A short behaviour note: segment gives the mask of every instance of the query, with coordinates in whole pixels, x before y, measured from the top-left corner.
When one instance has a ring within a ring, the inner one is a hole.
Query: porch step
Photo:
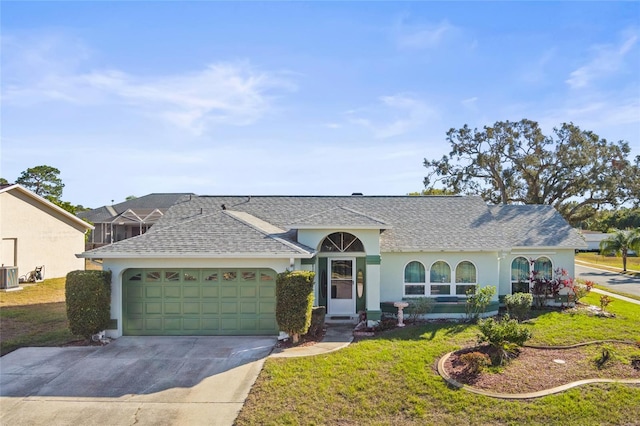
[[[326,323],[335,324],[353,324],[353,325],[357,324],[359,317],[356,313],[355,315],[326,315],[325,320]]]

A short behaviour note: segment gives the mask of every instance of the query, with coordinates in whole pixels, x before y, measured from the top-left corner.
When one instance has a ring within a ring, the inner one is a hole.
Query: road
[[[575,278],[580,278],[586,280],[590,280],[605,287],[621,292],[632,295],[640,296],[640,278],[589,267],[576,263],[575,266]]]

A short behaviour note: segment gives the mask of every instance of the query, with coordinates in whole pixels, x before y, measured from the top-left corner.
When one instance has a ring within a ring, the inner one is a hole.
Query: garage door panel
[[[262,298],[271,298],[275,299],[276,295],[276,291],[275,286],[273,287],[267,287],[263,285],[263,286],[260,287],[259,292],[259,297]]]
[[[126,308],[127,312],[133,316],[134,315],[142,315],[143,313],[143,307],[145,305],[141,302],[128,302]]]
[[[239,321],[239,327],[241,331],[252,331],[257,329],[258,323],[257,319],[253,318],[241,318]]]
[[[166,317],[164,317],[163,320],[164,331],[178,331],[182,330],[182,318]]]
[[[182,313],[187,314],[200,314],[200,302],[196,301],[197,302],[184,302],[182,305],[183,308]]]
[[[201,319],[201,328],[205,331],[216,332],[218,331],[220,326],[218,318],[208,318],[206,317]]]
[[[228,318],[230,317],[224,317],[220,319],[220,330],[223,331],[228,331],[237,330],[239,329],[238,324],[238,319],[234,317]]]
[[[219,298],[219,288],[216,286],[208,286],[208,283],[205,283],[203,288],[202,286],[202,297],[205,298],[215,298],[215,299]]]
[[[181,287],[179,286],[171,285],[173,286],[168,286],[164,287],[164,297],[167,298],[180,298],[181,296]]]
[[[178,315],[182,313],[181,310],[181,304],[178,300],[178,302],[164,302],[164,312],[162,313],[171,315],[173,314]]]
[[[216,302],[206,302],[202,303],[201,308],[202,306],[202,314],[218,314],[219,312],[219,304],[216,300]]]
[[[242,298],[254,298],[258,297],[258,290],[257,286],[244,286],[239,289],[240,291],[240,295],[238,295]]]
[[[275,272],[261,269],[184,269],[174,268],[172,269],[134,269],[125,271],[123,282],[123,326],[125,335],[251,335],[255,334],[272,335],[277,334],[277,326],[275,318]]]
[[[221,301],[220,306],[220,310],[221,314],[237,314],[238,312],[238,305],[236,301]]]
[[[162,327],[163,323],[162,318],[158,317],[154,318],[145,318],[144,323],[145,331],[156,332],[162,331]]]
[[[184,318],[183,321],[183,329],[189,331],[198,331],[202,329],[201,322],[202,321],[198,318],[194,318],[188,317],[190,318]]]
[[[235,286],[224,286],[220,288],[220,298],[224,299],[225,298],[237,298],[238,296],[238,288]]]
[[[158,286],[149,286],[145,287],[145,298],[149,299],[150,298],[155,298],[159,299],[162,298],[162,287]]]
[[[256,314],[258,305],[257,302],[253,301],[244,301],[240,302],[240,313],[243,314]]]
[[[261,314],[275,314],[276,310],[276,303],[274,302],[260,302],[259,304],[259,308],[258,312]]]
[[[162,314],[162,303],[160,302],[146,302],[145,304],[145,308],[144,313],[147,314]]]
[[[200,298],[200,287],[198,286],[194,286],[190,285],[184,287],[183,296],[185,298]]]

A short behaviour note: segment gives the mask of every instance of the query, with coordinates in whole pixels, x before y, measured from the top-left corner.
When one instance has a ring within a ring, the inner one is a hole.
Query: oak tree
[[[543,133],[537,122],[525,119],[518,122],[501,121],[480,130],[470,128],[466,125],[459,129],[450,129],[447,133],[447,140],[451,146],[451,153],[438,160],[423,160],[428,173],[424,180],[425,187],[429,189],[438,184],[452,192],[480,195],[488,202],[496,204],[552,204],[572,225],[590,217],[599,209],[609,206],[615,207],[627,201],[637,199],[640,170],[640,159],[636,158],[635,163],[628,160],[630,149],[627,141],[609,142],[590,131],[583,130],[572,123],[564,123],[547,135]]]

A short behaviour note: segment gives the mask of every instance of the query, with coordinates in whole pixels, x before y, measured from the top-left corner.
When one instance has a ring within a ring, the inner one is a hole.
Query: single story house
[[[277,274],[290,268],[316,271],[315,300],[317,305],[326,306],[328,319],[357,319],[360,312],[365,312],[369,320],[377,320],[388,303],[416,297],[433,297],[437,302],[431,316],[458,317],[463,314],[466,291],[473,286],[496,285],[495,310],[499,297],[522,289],[522,283],[527,281],[532,268],[548,276],[559,266],[574,275],[574,251],[586,247],[583,238],[552,207],[544,205],[487,205],[480,197],[462,196],[353,196],[184,196],[145,234],[80,254],[83,258],[102,258],[104,268],[112,271],[112,324],[108,336],[141,335],[276,334],[275,309],[275,282]]]
[[[153,193],[145,196],[138,197],[119,203],[77,213],[78,217],[92,223],[95,228],[89,235],[85,249],[88,250],[108,244],[143,234],[160,219],[169,207],[187,193]]]
[[[84,269],[84,261],[75,255],[84,249],[85,233],[93,227],[89,224],[31,191],[18,184],[4,186],[0,188],[0,230],[1,240],[0,263],[5,267],[18,267],[17,276],[24,276],[38,267],[44,266],[44,278],[64,277],[69,271]]]

